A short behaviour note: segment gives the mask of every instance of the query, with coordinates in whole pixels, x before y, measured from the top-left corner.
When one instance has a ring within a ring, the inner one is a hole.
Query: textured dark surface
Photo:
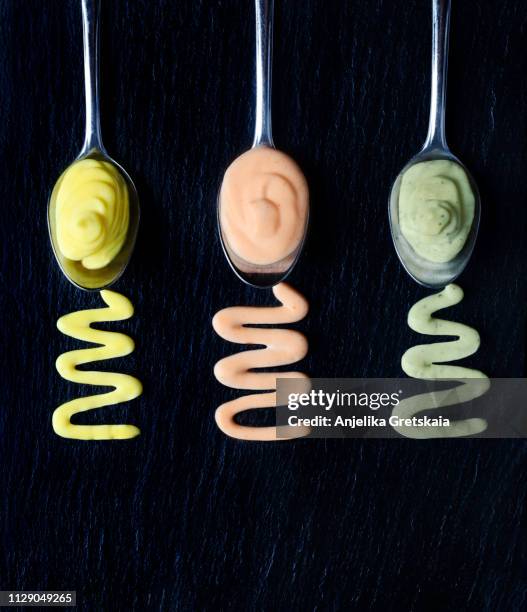
[[[212,379],[213,362],[234,349],[213,334],[209,321],[216,310],[229,305],[273,303],[269,294],[241,286],[224,261],[216,234],[214,200],[225,166],[251,142],[253,37],[252,1],[104,1],[102,50],[103,130],[107,148],[136,180],[143,212],[138,248],[127,272],[116,287],[134,301],[136,317],[120,326],[136,339],[137,352],[110,368],[136,373],[144,383],[144,395],[127,407],[87,414],[93,422],[126,419],[141,426],[142,437],[125,443],[82,443],[56,438],[49,424],[56,405],[87,390],[61,380],[53,367],[56,356],[75,344],[54,328],[58,315],[101,304],[99,297],[79,292],[63,279],[51,255],[46,228],[46,204],[53,182],[81,147],[83,122],[80,7],[73,1],[3,0],[0,6],[0,202],[1,303],[0,470],[0,589],[76,589],[81,610],[300,610],[517,611],[526,609],[526,445],[520,441],[304,441],[274,444],[236,442],[223,436],[212,421],[216,405],[237,395]],[[277,3],[274,74],[275,143],[300,162],[312,192],[312,224],[308,246],[291,280],[311,301],[310,316],[299,326],[309,337],[310,351],[302,369],[316,376],[399,376],[401,353],[420,339],[405,326],[407,308],[427,293],[406,277],[393,252],[387,222],[387,198],[393,177],[422,144],[427,123],[430,3],[425,1],[361,0],[285,0]],[[448,131],[451,147],[474,173],[483,197],[483,224],[473,260],[459,282],[467,296],[448,316],[474,325],[482,334],[482,348],[468,363],[494,377],[525,376],[527,299],[527,17],[524,1],[454,1],[450,61]]]

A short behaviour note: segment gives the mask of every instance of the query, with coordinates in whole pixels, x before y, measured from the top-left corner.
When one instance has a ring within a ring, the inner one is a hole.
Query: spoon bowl
[[[481,212],[481,204],[479,192],[476,183],[468,170],[460,160],[447,148],[436,148],[426,148],[411,159],[401,171],[393,184],[389,200],[389,218],[391,234],[397,255],[405,270],[415,281],[424,286],[433,289],[442,288],[456,279],[462,272],[468,263],[474,249],[479,227]],[[471,227],[463,248],[452,260],[442,263],[432,262],[420,256],[413,248],[402,233],[399,218],[399,197],[401,181],[404,173],[417,163],[427,162],[436,160],[446,160],[456,163],[464,170],[474,195],[474,215]]]
[[[295,249],[289,254],[279,261],[263,265],[259,265],[249,262],[238,256],[230,246],[227,238],[223,231],[220,214],[221,208],[220,193],[218,193],[217,204],[217,220],[218,232],[223,252],[231,268],[241,281],[256,288],[271,288],[277,284],[285,280],[292,271],[301,255],[307,232],[309,217],[309,209],[307,212],[303,234],[302,238]]]
[[[50,240],[55,258],[61,270],[68,280],[78,288],[88,291],[97,291],[108,287],[117,281],[124,272],[131,257],[135,244],[139,225],[140,213],[139,200],[135,186],[127,172],[114,160],[105,153],[98,150],[93,150],[89,153],[83,154],[76,159],[74,163],[86,159],[94,159],[111,163],[119,172],[125,181],[127,187],[129,199],[129,222],[126,237],[123,245],[116,257],[102,269],[86,269],[81,262],[68,259],[62,254],[58,246],[55,209],[56,211],[56,198],[64,175],[70,166],[61,175],[55,185],[51,194],[48,205],[48,228]]]

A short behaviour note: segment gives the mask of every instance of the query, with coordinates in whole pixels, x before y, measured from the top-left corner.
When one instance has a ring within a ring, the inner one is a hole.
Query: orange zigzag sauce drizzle
[[[450,284],[440,292],[422,299],[411,308],[408,315],[408,324],[411,329],[419,333],[430,335],[457,336],[457,340],[426,345],[414,346],[405,352],[401,361],[402,368],[408,376],[420,379],[463,380],[463,384],[455,388],[455,392],[451,389],[421,394],[403,400],[393,409],[392,414],[402,418],[410,418],[425,410],[464,403],[483,395],[491,387],[488,378],[483,372],[469,368],[447,364],[446,362],[462,359],[475,353],[480,345],[480,338],[477,331],[466,325],[432,317],[436,311],[459,303],[463,298],[463,291],[458,285]],[[416,439],[435,438],[453,438],[479,434],[487,428],[487,421],[480,418],[471,418],[463,420],[450,421],[450,427],[402,425],[393,427],[403,436]]]
[[[294,363],[304,358],[308,350],[308,344],[304,335],[297,331],[288,329],[274,329],[249,327],[252,325],[293,323],[302,320],[308,312],[308,303],[302,295],[286,283],[280,283],[273,288],[273,293],[281,305],[272,307],[229,307],[218,312],[213,318],[212,325],[217,334],[226,340],[238,344],[263,345],[264,348],[249,350],[224,358],[215,365],[214,374],[218,381],[224,385],[235,389],[267,390],[276,389],[276,378],[301,378],[310,380],[305,374],[298,372],[259,372],[254,369],[282,366]],[[236,415],[242,412],[255,409],[276,407],[276,391],[242,396],[217,408],[215,415],[217,425],[226,434],[237,439],[257,441],[273,441],[279,439],[291,439],[305,436],[310,432],[308,427],[282,427],[278,439],[276,427],[257,427],[240,425],[234,421]]]
[[[133,306],[127,298],[113,291],[103,290],[100,295],[108,307],[76,312],[61,317],[57,323],[58,329],[66,335],[101,346],[71,351],[60,355],[56,362],[56,367],[60,375],[67,380],[81,384],[114,387],[114,390],[97,395],[77,398],[62,405],[54,411],[52,422],[54,430],[61,437],[83,440],[97,440],[128,439],[139,435],[140,431],[136,426],[126,424],[106,425],[73,425],[70,419],[75,414],[131,400],[142,394],[142,383],[133,376],[121,373],[78,370],[77,366],[97,361],[125,356],[134,351],[134,340],[122,333],[93,329],[90,324],[128,319],[133,315]]]

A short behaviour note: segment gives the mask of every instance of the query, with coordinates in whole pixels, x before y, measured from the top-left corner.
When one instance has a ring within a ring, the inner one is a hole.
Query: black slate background
[[[102,71],[103,131],[107,147],[137,182],[143,214],[138,246],[128,271],[115,287],[133,300],[137,316],[117,327],[136,338],[137,352],[110,368],[136,373],[144,383],[144,395],[130,405],[85,415],[93,421],[128,419],[142,428],[142,437],[125,443],[83,443],[56,438],[49,422],[54,407],[85,390],[61,380],[53,366],[58,354],[77,345],[54,328],[59,314],[101,305],[100,297],[77,291],[62,278],[49,249],[45,209],[53,182],[82,146],[83,114],[80,3],[62,0],[3,0],[0,5],[0,195],[1,311],[0,478],[1,512],[0,589],[76,589],[81,610],[445,610],[506,611],[527,609],[526,448],[524,441],[307,440],[280,444],[246,443],[225,438],[213,424],[215,406],[237,394],[213,380],[213,363],[234,350],[214,334],[209,323],[215,311],[232,304],[272,304],[271,295],[242,286],[223,260],[215,228],[215,197],[225,167],[252,142],[253,7],[250,1],[105,0],[103,4]],[[407,309],[427,292],[406,277],[392,249],[387,222],[387,198],[393,177],[422,144],[427,124],[430,2],[381,0],[277,2],[274,75],[275,144],[298,160],[307,175],[312,195],[312,226],[306,251],[290,281],[310,299],[311,312],[299,326],[308,335],[311,352],[301,367],[314,376],[401,376],[399,356],[420,338],[405,327]],[[448,119],[449,144],[476,176],[483,198],[483,224],[473,260],[459,281],[467,296],[448,316],[475,326],[483,336],[481,350],[466,362],[494,377],[525,376],[527,299],[527,8],[523,0],[453,2]]]

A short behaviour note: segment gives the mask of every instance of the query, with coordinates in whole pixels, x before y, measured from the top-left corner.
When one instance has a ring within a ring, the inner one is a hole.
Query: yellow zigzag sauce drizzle
[[[478,379],[473,382],[463,380],[464,384],[456,388],[454,393],[452,389],[422,394],[403,400],[394,408],[393,415],[404,418],[410,418],[422,411],[467,402],[484,394],[490,386],[487,375],[474,369],[446,364],[446,362],[462,359],[475,353],[481,344],[478,332],[472,328],[460,323],[437,319],[432,316],[435,312],[458,303],[463,299],[463,291],[458,285],[450,284],[440,292],[422,299],[411,308],[408,315],[408,324],[411,329],[421,334],[445,336],[457,336],[457,340],[413,347],[405,352],[401,361],[402,368],[408,376],[420,379]],[[394,428],[402,435],[413,438],[461,437],[480,433],[486,429],[488,421],[478,418],[472,418],[450,422],[450,427],[400,426]],[[434,405],[430,406],[431,400]]]
[[[81,384],[114,387],[113,391],[92,396],[77,398],[62,405],[54,411],[52,422],[54,430],[61,437],[83,440],[97,440],[128,439],[139,435],[140,431],[137,427],[128,424],[110,425],[73,425],[70,420],[75,414],[131,400],[142,394],[142,383],[133,376],[120,373],[78,370],[77,366],[97,361],[125,356],[133,352],[135,342],[129,337],[122,333],[93,329],[90,324],[128,319],[134,314],[133,306],[127,298],[113,291],[103,290],[100,295],[108,307],[71,313],[60,318],[57,323],[58,329],[66,335],[101,346],[67,352],[57,358],[56,367],[60,375],[67,380]]]
[[[221,310],[213,318],[212,325],[217,334],[226,340],[238,344],[262,345],[266,348],[245,351],[222,359],[215,365],[214,374],[218,381],[228,387],[239,389],[264,390],[276,389],[276,378],[308,378],[305,374],[298,372],[258,372],[254,369],[282,366],[294,363],[304,358],[308,350],[307,340],[300,332],[288,329],[274,329],[249,327],[253,325],[269,324],[273,325],[291,323],[302,320],[308,312],[308,303],[302,295],[286,283],[281,283],[273,288],[273,293],[281,305],[276,307],[232,307]],[[215,412],[216,425],[226,434],[236,439],[268,441],[277,440],[276,427],[260,427],[244,426],[235,422],[235,416],[244,411],[262,408],[276,407],[276,392],[246,395],[221,405]],[[309,433],[309,428],[303,427],[282,428],[280,439],[303,437]]]

